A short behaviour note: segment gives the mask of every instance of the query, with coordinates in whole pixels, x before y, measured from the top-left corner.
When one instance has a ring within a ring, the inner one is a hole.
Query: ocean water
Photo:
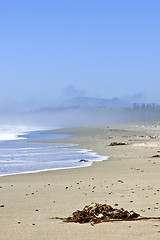
[[[100,156],[90,150],[82,149],[78,148],[78,144],[75,149],[71,147],[77,145],[73,144],[68,144],[60,143],[62,144],[48,143],[37,143],[27,142],[34,140],[57,139],[66,138],[72,136],[69,134],[53,134],[46,130],[37,130],[29,128],[25,126],[13,126],[1,125],[0,128],[0,176],[15,174],[53,170],[69,168],[82,167],[89,166],[95,161],[102,161],[107,159],[107,156]],[[83,159],[87,161],[79,161]]]

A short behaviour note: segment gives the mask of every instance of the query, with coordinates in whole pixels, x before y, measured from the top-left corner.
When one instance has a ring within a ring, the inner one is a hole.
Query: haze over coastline
[[[3,106],[0,110],[1,117],[0,122],[1,125],[16,125],[21,127],[23,125],[31,129],[49,129],[62,128],[82,126],[93,126],[108,125],[121,124],[152,121],[159,121],[160,117],[160,105],[153,103],[134,103],[128,99],[121,99],[115,98],[111,99],[97,98],[82,96],[78,96],[76,97],[68,98],[55,102],[48,104],[43,103],[42,105],[33,103],[32,105],[23,102],[19,104],[13,102],[7,107]]]

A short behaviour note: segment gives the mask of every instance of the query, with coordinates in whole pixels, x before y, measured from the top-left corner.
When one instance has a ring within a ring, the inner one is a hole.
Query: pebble
[[[0,205],[0,207],[4,207],[4,205]]]
[[[21,224],[21,222],[18,222],[18,224]]]
[[[114,206],[118,206],[117,202],[115,205],[114,203]]]
[[[35,209],[35,211],[40,211],[37,209]]]
[[[118,180],[118,182],[123,183],[123,180]]]
[[[68,189],[68,187],[65,188]]]

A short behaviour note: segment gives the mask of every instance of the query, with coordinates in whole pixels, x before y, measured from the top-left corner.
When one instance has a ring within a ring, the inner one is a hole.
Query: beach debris
[[[88,160],[82,159],[80,160],[78,161],[80,162],[88,162]]]
[[[155,139],[159,137],[158,135],[152,135],[148,137],[151,139]]]
[[[124,183],[122,179],[121,181],[119,178],[118,182],[120,183]]]
[[[153,155],[152,158],[160,158],[160,155],[158,153],[157,155]]]
[[[155,139],[159,137],[158,135],[141,135],[143,136],[139,136],[139,138],[144,138],[149,139],[147,138],[151,139]]]
[[[111,220],[128,220],[138,218],[140,215],[136,213],[133,211],[130,213],[122,208],[120,209],[115,208],[117,209],[112,208],[112,206],[105,204],[92,203],[89,205],[84,207],[82,211],[76,210],[78,211],[73,212],[72,216],[67,218],[52,218],[55,219],[60,219],[64,221],[65,222],[70,222],[89,223],[87,222],[94,224],[102,222],[107,222]],[[115,204],[116,206],[119,204]]]
[[[128,143],[120,142],[111,142],[111,143],[107,145],[109,146],[117,146],[124,145],[128,145]]]
[[[160,217],[141,217],[140,214],[137,213],[132,210],[129,212],[126,210],[122,208],[120,209],[114,208],[110,205],[105,204],[91,203],[91,204],[84,207],[81,211],[79,210],[76,211],[71,214],[73,215],[66,218],[52,217],[52,219],[59,219],[64,221],[62,222],[66,222],[68,223],[73,222],[82,224],[87,223],[91,223],[91,225],[92,225],[104,222],[123,221],[127,221],[146,220],[150,220],[148,219],[155,220],[160,220]]]

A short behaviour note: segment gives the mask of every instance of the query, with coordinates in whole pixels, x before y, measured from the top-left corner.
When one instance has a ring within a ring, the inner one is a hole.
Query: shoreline
[[[26,146],[28,150],[29,148],[28,144],[33,143],[37,144],[38,143],[42,144],[41,148],[48,144],[48,146],[45,146],[47,152],[47,149],[71,149],[70,155],[71,154],[72,155],[76,154],[79,155],[79,158],[75,156],[75,160],[72,166],[67,166],[67,164],[66,163],[65,166],[56,167],[56,165],[51,168],[45,168],[37,169],[32,170],[19,172],[8,172],[4,174],[0,174],[0,177],[11,176],[17,175],[44,172],[67,169],[79,168],[83,167],[87,167],[91,166],[94,162],[98,162],[103,161],[108,159],[108,156],[105,156],[99,155],[91,149],[87,149],[81,148],[80,149],[79,144],[74,144],[72,140],[70,143],[61,143],[62,140],[61,140],[60,136],[66,136],[65,137],[61,139],[66,139],[72,138],[73,134],[63,134],[63,130],[59,129],[54,129],[56,130],[47,130],[47,132],[43,132],[43,135],[47,133],[48,139],[46,137],[42,140],[27,140],[27,137],[26,140]],[[65,155],[67,158],[67,151],[63,158],[58,161],[62,161],[65,163]],[[57,135],[59,135],[58,139],[57,136],[52,141],[52,137],[51,139],[52,134]],[[60,146],[54,146],[58,141],[58,145],[60,144]],[[79,162],[82,162],[81,165],[76,164]],[[61,131],[61,133],[57,133],[57,131]],[[28,135],[30,135],[30,132],[28,132]],[[27,161],[25,161],[25,164],[27,164]],[[37,152],[38,150],[40,148],[37,148]],[[71,131],[73,130],[69,130],[67,131]],[[41,135],[39,135],[40,139]],[[34,145],[31,147],[35,147]],[[50,153],[46,153],[47,155]],[[21,138],[18,139],[21,140]],[[53,132],[55,131],[56,133]],[[42,158],[43,154],[41,157]]]
[[[81,225],[72,223],[68,224],[63,223],[59,220],[51,220],[50,217],[67,217],[74,211],[81,209],[92,202],[105,203],[112,205],[118,204],[118,208],[132,209],[143,216],[159,216],[160,202],[160,189],[159,182],[160,162],[158,158],[152,158],[160,149],[160,127],[144,126],[132,126],[108,127],[99,127],[81,128],[61,130],[65,133],[68,132],[77,134],[70,138],[50,141],[65,143],[73,142],[79,144],[79,148],[91,149],[99,155],[108,155],[109,159],[105,161],[95,162],[89,167],[48,171],[36,173],[20,174],[0,177],[0,188],[1,200],[0,204],[5,206],[0,208],[1,214],[1,218],[0,222],[1,226],[0,232],[4,240],[13,239],[50,239],[74,239],[79,240],[83,238],[87,240],[93,239],[110,239],[117,240],[120,238],[127,239],[154,239],[158,240],[160,236],[158,232],[160,229],[160,221],[125,222],[121,223],[104,223],[93,226],[86,224]],[[112,141],[129,143],[129,145],[123,146],[108,146]]]
[[[103,160],[99,160],[93,161],[89,164],[91,165],[86,166],[88,165],[84,166],[86,165],[81,166],[77,166],[76,168],[76,166],[70,167],[58,168],[48,169],[38,170],[27,172],[15,173],[4,175],[0,175],[0,179],[2,177],[13,176],[17,175],[30,174],[34,174],[43,172],[56,171],[71,169],[83,168],[87,167],[91,167],[92,165],[92,164],[100,162],[107,161],[109,157],[110,156],[106,156],[107,159]],[[103,156],[97,155],[101,157]],[[89,162],[88,159],[87,161]]]

